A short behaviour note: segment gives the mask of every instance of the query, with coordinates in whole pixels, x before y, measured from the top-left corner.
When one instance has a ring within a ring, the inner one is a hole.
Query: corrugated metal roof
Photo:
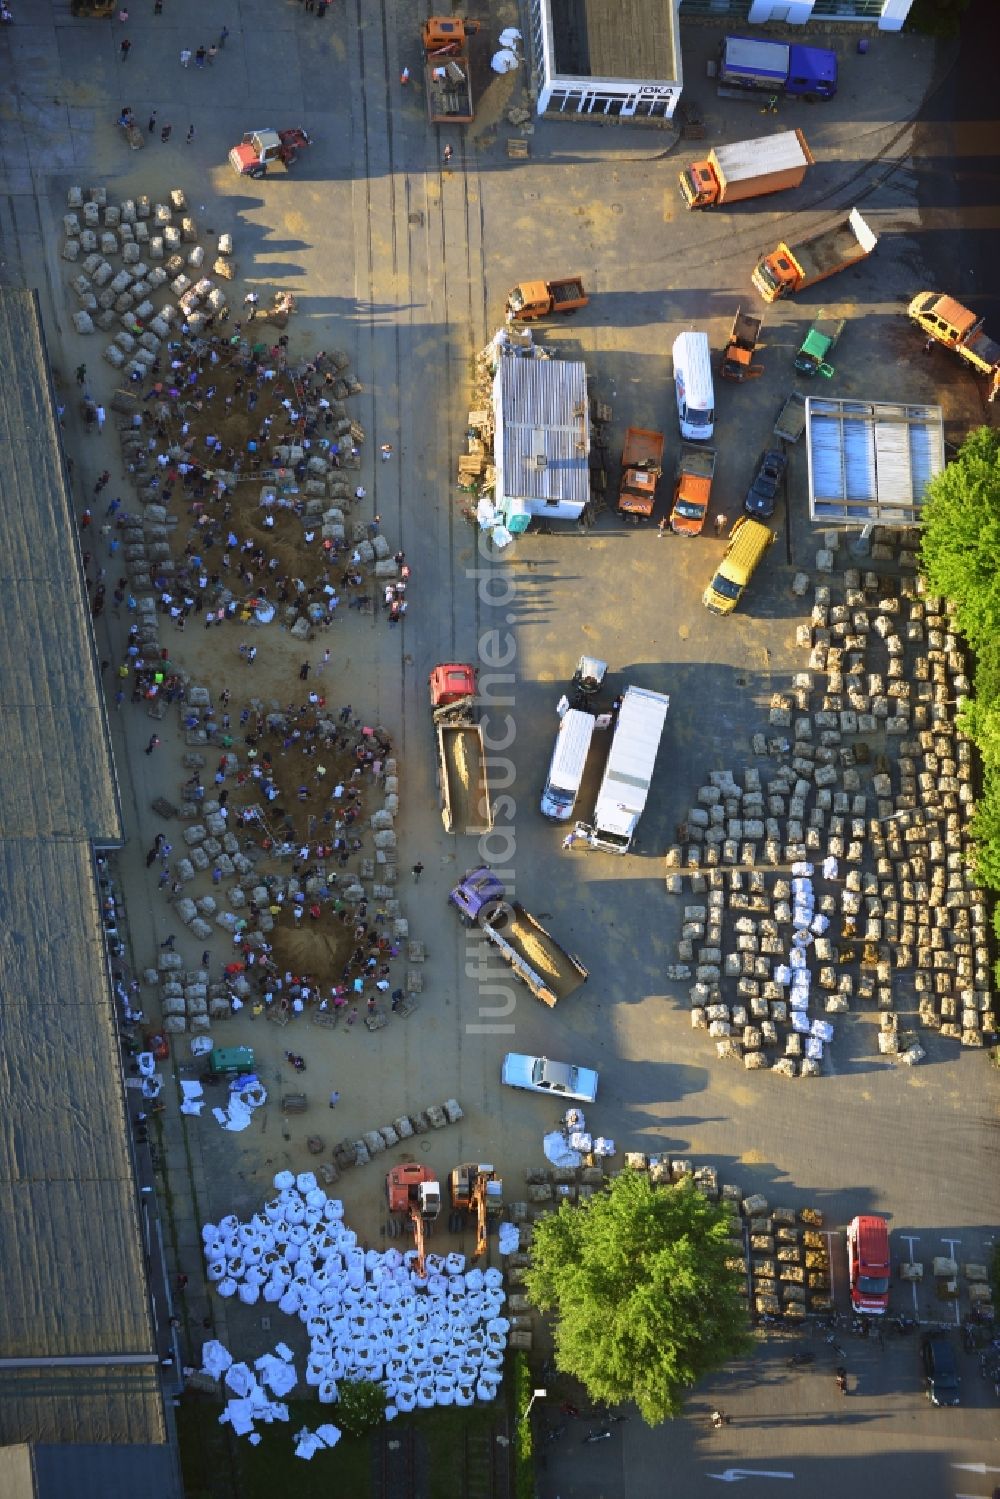
[[[77,1446],[70,1447],[37,1446],[33,1453],[38,1499],[109,1499],[113,1496],[123,1496],[127,1499],[174,1499],[178,1494],[176,1479],[176,1456],[170,1448],[133,1445],[129,1446]]]
[[[581,362],[531,358],[503,354],[493,381],[496,416],[495,456],[498,474],[498,499],[521,500],[545,507],[566,504],[582,508],[589,498],[590,427],[585,365]]]
[[[817,522],[863,526],[871,524],[902,527],[918,524],[926,485],[945,465],[942,410],[935,406],[863,402],[811,397],[806,400],[806,429],[810,514]]]
[[[93,845],[121,840],[119,807],[86,599],[81,588],[72,507],[65,483],[37,303],[34,294],[4,291],[0,293],[0,438],[5,456],[4,502],[0,512],[0,561],[5,611],[0,660],[0,742],[4,771],[0,793],[0,1099],[0,1266],[0,1445],[29,1441],[163,1444],[167,1439],[136,1194],[125,1128],[124,1088],[102,937]],[[44,1360],[76,1356],[107,1360],[101,1368],[46,1367]],[[114,1366],[122,1353],[150,1358],[145,1368]],[[34,1360],[31,1368],[2,1367],[8,1359]]]

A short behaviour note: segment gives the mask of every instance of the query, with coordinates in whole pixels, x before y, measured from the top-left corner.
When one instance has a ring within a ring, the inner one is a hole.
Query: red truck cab
[[[869,1316],[884,1315],[888,1309],[889,1289],[891,1274],[888,1225],[884,1218],[873,1215],[860,1215],[852,1220],[847,1231],[850,1294],[853,1309],[856,1313]]]
[[[430,674],[428,680],[432,708],[448,707],[476,695],[476,671],[471,665],[450,663],[437,665]]]

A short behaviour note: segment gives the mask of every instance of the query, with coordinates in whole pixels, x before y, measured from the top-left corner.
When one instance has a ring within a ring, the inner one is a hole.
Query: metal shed
[[[495,426],[496,503],[510,524],[517,516],[534,516],[557,520],[578,520],[590,496],[590,427],[585,364],[581,362],[542,358],[527,358],[515,352],[502,352],[493,382]]]
[[[926,483],[945,466],[943,423],[941,407],[899,403],[880,403],[809,396],[806,401],[806,439],[810,517],[819,524],[863,527],[876,525],[902,529],[919,523]]]
[[[531,26],[534,71],[538,89],[537,112],[551,117],[617,119],[660,124],[672,117],[681,94],[682,68],[678,28],[679,0],[531,0]]]

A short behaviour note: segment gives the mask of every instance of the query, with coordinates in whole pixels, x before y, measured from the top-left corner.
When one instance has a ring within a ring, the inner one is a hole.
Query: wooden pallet
[[[282,1096],[281,1109],[284,1114],[296,1114],[305,1112],[307,1108],[307,1096],[303,1093],[296,1093]]]
[[[266,1019],[270,1022],[282,1027],[287,1026],[290,1019],[290,1013],[274,1005],[268,1008]]]
[[[312,1023],[317,1026],[329,1029],[334,1029],[338,1025],[340,1017],[340,1010],[326,1011],[315,1009],[312,1012]]]
[[[512,137],[507,139],[507,155],[509,159],[521,160],[529,158],[529,141],[525,138],[516,138]]]

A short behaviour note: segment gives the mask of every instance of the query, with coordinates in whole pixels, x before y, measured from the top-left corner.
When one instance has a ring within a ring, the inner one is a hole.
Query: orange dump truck
[[[651,516],[654,508],[657,483],[661,475],[664,438],[663,433],[630,427],[626,433],[622,459],[622,475],[619,493],[618,508],[619,512],[630,516],[634,521]]]
[[[694,536],[701,533],[707,516],[716,462],[715,450],[684,444],[681,449],[677,464],[673,506],[670,517],[671,529],[678,535]]]
[[[855,207],[843,220],[828,228],[803,237],[794,243],[780,242],[774,251],[760,258],[751,276],[753,286],[765,300],[770,303],[815,284],[840,271],[858,263],[871,254],[877,243],[877,237]]]
[[[587,305],[589,298],[580,277],[570,277],[552,281],[535,280],[518,283],[511,291],[507,300],[507,320],[527,321],[555,314],[570,314]]]
[[[689,209],[710,207],[774,193],[799,186],[814,160],[801,130],[796,129],[761,138],[713,148],[705,160],[694,162],[680,173],[679,182],[681,193]]]

